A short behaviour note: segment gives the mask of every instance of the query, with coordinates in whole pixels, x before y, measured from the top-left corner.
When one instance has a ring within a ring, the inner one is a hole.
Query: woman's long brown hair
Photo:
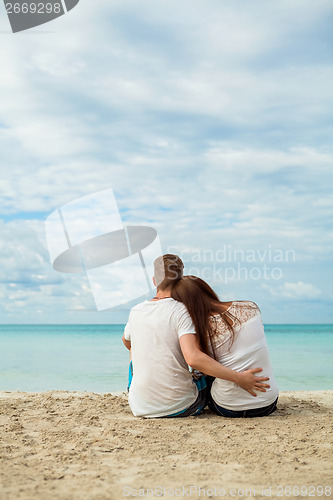
[[[186,307],[191,317],[194,324],[200,348],[203,352],[216,359],[214,347],[214,336],[216,339],[216,325],[214,319],[218,314],[225,323],[230,331],[231,335],[231,344],[234,337],[234,328],[239,321],[236,317],[226,311],[225,303],[220,301],[217,295],[211,287],[203,280],[195,276],[188,275],[179,280],[172,288],[171,294],[172,298],[183,303]]]

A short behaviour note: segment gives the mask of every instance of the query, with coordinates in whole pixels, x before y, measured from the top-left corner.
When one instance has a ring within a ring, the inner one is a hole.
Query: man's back
[[[158,300],[145,301],[132,308],[125,330],[125,339],[131,341],[133,368],[133,378],[129,392],[129,403],[133,414],[137,416],[152,417],[165,416],[179,412],[191,406],[197,398],[198,392],[183,356],[179,343],[179,339],[182,335],[195,332],[194,326],[185,306],[170,297]]]

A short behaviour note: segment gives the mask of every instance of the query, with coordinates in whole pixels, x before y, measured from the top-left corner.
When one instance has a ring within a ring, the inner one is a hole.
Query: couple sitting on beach
[[[230,417],[256,417],[268,415],[275,411],[278,395],[278,390],[272,371],[260,311],[255,303],[248,301],[221,302],[207,283],[195,276],[183,276],[183,263],[178,256],[167,254],[156,259],[154,263],[154,284],[157,288],[156,296],[133,307],[123,335],[123,343],[131,352],[129,384],[129,405],[134,415],[148,418],[159,417],[182,417],[199,415],[207,404],[218,415]]]

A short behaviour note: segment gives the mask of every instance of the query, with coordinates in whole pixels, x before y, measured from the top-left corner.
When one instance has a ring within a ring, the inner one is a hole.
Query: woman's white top
[[[129,405],[134,415],[144,417],[160,417],[180,412],[193,404],[198,396],[198,390],[194,382],[181,350],[179,340],[182,335],[195,333],[195,328],[186,307],[172,298],[167,298],[156,301],[145,301],[132,308],[124,334],[126,339],[131,341],[133,368],[133,377],[129,392]]]
[[[215,324],[217,336],[213,344],[218,361],[223,365],[240,372],[253,368],[260,368],[264,370],[256,375],[260,376],[270,377],[270,381],[265,382],[271,386],[265,392],[255,391],[258,397],[255,397],[232,382],[216,378],[212,384],[211,393],[213,400],[220,406],[234,411],[258,408],[268,406],[278,398],[278,388],[273,374],[260,310],[254,302],[246,301],[234,301],[226,313],[230,318],[229,313],[238,319],[234,326],[235,332],[233,343],[231,343],[232,335],[224,320],[218,316],[214,316],[212,320]]]

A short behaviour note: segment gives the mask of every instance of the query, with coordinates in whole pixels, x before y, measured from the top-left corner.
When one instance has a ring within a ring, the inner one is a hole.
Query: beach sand
[[[0,426],[1,432],[0,457],[0,500],[14,499],[109,500],[135,496],[149,498],[159,498],[165,487],[164,498],[222,498],[223,494],[237,498],[253,496],[264,498],[262,487],[268,498],[293,498],[288,487],[303,487],[301,498],[316,498],[324,487],[322,498],[333,497],[325,487],[332,486],[332,433],[333,391],[281,392],[277,411],[269,417],[250,419],[232,419],[219,417],[206,410],[202,416],[179,419],[143,419],[132,416],[124,393],[119,395],[53,391],[44,393],[0,392]],[[157,488],[153,495],[145,490]]]

